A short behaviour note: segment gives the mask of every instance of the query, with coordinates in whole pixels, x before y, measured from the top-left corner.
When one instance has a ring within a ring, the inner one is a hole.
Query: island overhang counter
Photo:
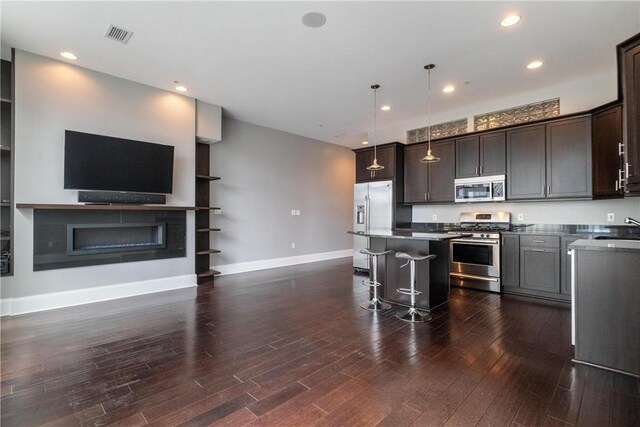
[[[398,288],[410,288],[410,272],[408,267],[402,268],[406,261],[396,258],[394,253],[399,252],[423,255],[434,254],[437,258],[426,261],[416,262],[416,289],[422,293],[416,297],[417,308],[421,310],[430,311],[448,301],[449,289],[449,240],[469,236],[467,233],[440,233],[418,232],[406,230],[374,229],[367,232],[359,232],[349,231],[348,233],[370,239],[367,247],[376,252],[393,251],[387,255],[379,257],[377,265],[377,277],[381,285],[378,290],[379,295],[384,301],[403,306],[409,306],[410,296],[396,292]]]

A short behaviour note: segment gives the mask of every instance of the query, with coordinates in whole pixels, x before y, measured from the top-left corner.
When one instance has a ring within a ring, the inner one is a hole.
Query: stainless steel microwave
[[[471,178],[455,179],[455,202],[459,202],[463,203],[470,202],[480,202],[501,201],[505,201],[505,175],[496,175],[492,176],[476,177]]]

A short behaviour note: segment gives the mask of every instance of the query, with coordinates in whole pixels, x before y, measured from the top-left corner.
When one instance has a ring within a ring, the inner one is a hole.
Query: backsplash
[[[623,225],[625,216],[640,219],[640,197],[634,197],[623,199],[585,201],[563,201],[519,202],[469,203],[450,205],[413,205],[413,222],[458,222],[460,213],[471,211],[495,212],[502,211],[511,212],[511,223],[546,224],[586,224]],[[614,222],[607,222],[607,213],[612,213],[616,216]],[[518,221],[518,214],[523,214],[523,219]]]

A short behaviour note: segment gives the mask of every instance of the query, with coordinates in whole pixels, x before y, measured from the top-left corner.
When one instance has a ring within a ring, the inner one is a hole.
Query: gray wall
[[[193,99],[22,51],[16,52],[15,197],[17,203],[77,203],[77,191],[63,189],[64,130],[69,129],[175,145],[174,193],[167,199],[170,205],[193,205],[195,194],[194,182],[195,166],[195,103]],[[14,276],[2,279],[2,298],[26,296],[194,274],[194,213],[187,213],[187,257],[173,259],[33,272],[33,210],[16,208],[14,229],[15,243],[14,251],[15,267]]]
[[[640,197],[634,197],[625,199],[585,201],[528,202],[510,203],[470,203],[453,205],[431,206],[413,206],[413,222],[458,222],[460,212],[471,211],[506,211],[512,213],[512,222],[546,224],[592,224],[621,225],[626,216],[640,218]],[[607,213],[615,213],[615,223],[607,222]],[[524,221],[518,221],[517,217],[518,212],[524,214]],[[437,219],[433,220],[432,215],[437,215]]]
[[[212,183],[212,204],[222,208],[222,215],[211,215],[213,225],[222,228],[222,233],[214,233],[213,246],[222,250],[222,254],[211,256],[213,266],[342,250],[352,248],[352,238],[345,233],[352,228],[352,214],[355,155],[347,148],[224,117],[222,141],[211,145],[211,175],[221,176],[223,180]],[[301,210],[301,216],[291,216],[291,210]],[[291,248],[291,242],[296,244],[295,250]]]

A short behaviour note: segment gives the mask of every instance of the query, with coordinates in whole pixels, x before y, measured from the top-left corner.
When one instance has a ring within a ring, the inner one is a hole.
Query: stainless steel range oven
[[[510,225],[510,214],[502,212],[498,213],[487,213],[467,212],[460,215],[461,227],[455,231],[469,232],[472,236],[450,240],[450,283],[454,286],[468,287],[495,292],[501,292],[500,267],[500,231],[508,229]]]

